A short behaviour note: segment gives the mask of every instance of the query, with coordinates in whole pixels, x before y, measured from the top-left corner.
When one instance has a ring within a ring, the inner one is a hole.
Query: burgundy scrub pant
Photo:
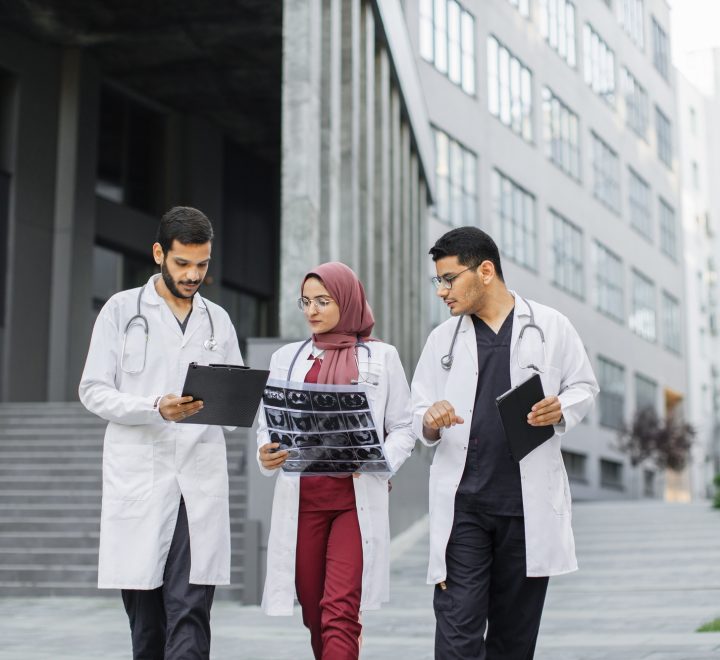
[[[362,543],[356,509],[299,511],[296,563],[296,592],[302,608],[304,625],[311,631],[311,643],[316,660],[356,660],[359,656],[359,640],[362,628],[359,619],[363,566]]]

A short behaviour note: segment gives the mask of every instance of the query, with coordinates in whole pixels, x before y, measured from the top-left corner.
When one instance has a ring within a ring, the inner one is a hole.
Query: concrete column
[[[341,133],[342,93],[341,74],[342,52],[342,0],[323,0],[322,57],[323,66],[321,80],[321,195],[319,245],[320,261],[324,262],[339,258],[342,220],[341,215]],[[307,268],[316,265],[308,263]]]
[[[375,189],[375,47],[375,21],[372,7],[369,2],[363,2],[361,24],[361,108],[362,138],[360,144],[360,225],[361,231],[359,272],[372,305],[378,303],[381,293],[378,289],[375,277],[374,260],[376,252],[375,233],[374,193]]]
[[[380,338],[390,342],[390,314],[391,306],[390,289],[390,247],[391,243],[390,226],[391,201],[390,160],[390,64],[386,48],[381,48],[376,57],[375,64],[375,172],[376,182],[374,198],[374,208],[375,224],[374,229],[375,257],[374,266],[376,283],[381,294],[379,299],[375,299],[375,315],[378,323],[376,332]]]
[[[281,191],[280,304],[280,334],[284,337],[303,336],[306,332],[302,317],[295,308],[298,283],[304,274],[307,263],[317,263],[319,256],[319,239],[321,194],[320,179],[320,121],[322,17],[320,0],[284,0],[283,23],[282,157]]]
[[[17,112],[15,118],[15,152],[12,166],[11,203],[9,217],[7,274],[6,331],[3,338],[4,358],[0,384],[3,399],[9,401],[46,401],[52,279],[53,240],[58,119],[59,76],[60,60],[57,49],[25,40],[13,34],[2,32],[0,36],[0,65],[18,77]]]
[[[360,105],[360,32],[361,0],[343,0],[342,23],[342,76],[341,183],[341,225],[343,229],[339,257],[354,269],[358,269],[359,257],[360,229],[359,223],[360,129],[361,110]]]
[[[415,319],[415,311],[411,304],[411,291],[417,285],[411,279],[412,263],[412,238],[413,228],[410,206],[411,181],[410,168],[411,149],[410,128],[407,122],[403,121],[401,127],[401,177],[402,183],[400,260],[401,276],[401,308],[403,312],[400,320],[401,336],[400,340],[403,346],[402,362],[408,362],[412,353],[412,329]]]
[[[401,114],[401,99],[398,91],[393,85],[390,95],[390,131],[391,165],[390,187],[391,203],[390,228],[390,264],[389,277],[387,290],[391,298],[390,341],[397,346],[401,346],[401,336],[402,314],[397,311],[402,309],[402,296],[401,287],[403,286],[401,265],[402,255],[402,163]]]
[[[97,67],[81,49],[71,48],[64,51],[61,62],[61,85],[58,121],[57,172],[55,201],[48,376],[48,400],[75,400],[91,334],[93,313],[92,302],[93,249],[95,236],[98,115],[100,81]]]

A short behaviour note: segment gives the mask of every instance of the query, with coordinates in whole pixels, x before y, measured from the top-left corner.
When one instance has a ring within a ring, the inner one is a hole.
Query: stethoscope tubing
[[[286,379],[286,383],[290,383],[294,367],[298,358],[306,347],[312,340],[312,336],[304,341],[295,353],[292,359],[288,370],[288,374]],[[357,348],[364,348],[368,354],[368,360],[372,359],[372,351],[366,342],[357,341],[355,345],[356,355],[356,362],[358,362],[358,373],[359,371],[359,361],[357,355]]]
[[[453,335],[448,353],[440,358],[440,362],[443,369],[449,371],[453,365],[454,359],[454,350],[457,338],[464,316],[461,316],[458,320]],[[524,334],[527,329],[536,329],[540,335],[543,348],[545,347],[545,339],[543,330],[535,322],[535,316],[533,308],[527,300],[521,296],[521,298],[527,306],[530,312],[530,321],[522,327],[518,336],[518,344],[522,339]],[[536,365],[530,364],[527,366],[538,372],[540,371]]]

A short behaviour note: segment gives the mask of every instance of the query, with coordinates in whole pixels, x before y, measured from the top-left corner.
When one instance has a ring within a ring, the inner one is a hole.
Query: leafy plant
[[[617,445],[618,449],[629,456],[632,465],[636,466],[647,460],[652,461],[658,469],[668,468],[679,472],[685,467],[696,431],[691,425],[684,422],[679,415],[671,413],[665,420],[661,420],[653,408],[647,407],[636,412],[630,425],[623,427],[619,434]]]

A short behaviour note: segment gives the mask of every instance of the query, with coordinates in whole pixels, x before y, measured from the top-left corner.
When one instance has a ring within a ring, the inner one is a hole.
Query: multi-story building
[[[437,203],[429,231],[430,239],[455,225],[474,224],[488,231],[500,244],[507,284],[526,296],[556,307],[570,318],[585,342],[602,389],[596,408],[585,424],[564,439],[564,455],[575,498],[662,496],[667,481],[649,465],[633,466],[617,448],[618,433],[638,409],[652,405],[662,417],[686,398],[685,341],[683,323],[684,292],[675,103],[675,74],[669,59],[669,9],[664,0],[610,0],[579,3],[567,0],[406,0],[404,7],[435,138]],[[673,497],[686,495],[683,480],[671,483]],[[441,304],[433,302],[433,323],[446,317]]]
[[[716,121],[720,114],[720,50],[703,50],[682,56],[681,71],[678,75],[678,115],[680,135],[680,164],[682,176],[682,216],[684,236],[684,258],[686,270],[686,311],[689,407],[688,416],[698,432],[693,448],[693,460],[690,481],[693,493],[699,496],[712,494],[712,478],[720,472],[720,286],[718,279],[720,264],[720,195],[717,184],[720,173],[720,133]]]

